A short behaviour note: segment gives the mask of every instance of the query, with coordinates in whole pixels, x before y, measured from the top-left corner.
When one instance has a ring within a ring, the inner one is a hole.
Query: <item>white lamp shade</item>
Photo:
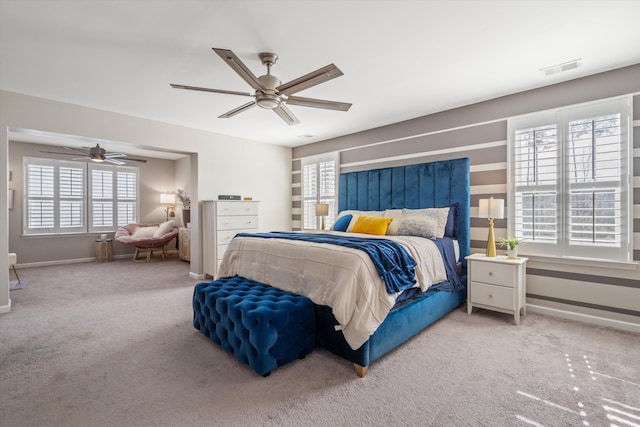
[[[160,196],[160,203],[165,204],[175,204],[176,200],[175,198],[175,194],[171,193],[161,193]]]
[[[500,219],[504,218],[504,199],[497,199],[492,198],[488,199],[480,199],[479,201],[478,218],[487,218]]]
[[[316,204],[316,216],[328,216],[329,209],[329,205],[325,203],[318,203],[320,204]]]

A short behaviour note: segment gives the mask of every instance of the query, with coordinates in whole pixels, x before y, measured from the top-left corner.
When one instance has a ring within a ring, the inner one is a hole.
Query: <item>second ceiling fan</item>
[[[255,90],[254,94],[249,93],[176,84],[169,84],[174,88],[210,92],[253,97],[255,99],[218,117],[221,118],[229,118],[257,106],[266,109],[271,109],[289,125],[293,125],[300,122],[285,104],[342,111],[348,111],[352,104],[348,103],[301,97],[291,95],[332,79],[344,75],[333,63],[284,84],[275,76],[271,75],[271,67],[275,65],[278,58],[277,54],[264,52],[259,54],[262,64],[267,67],[267,74],[257,78],[231,50],[212,48],[218,55]]]

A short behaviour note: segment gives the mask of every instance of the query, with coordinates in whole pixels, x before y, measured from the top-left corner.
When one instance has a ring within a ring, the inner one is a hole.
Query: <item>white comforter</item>
[[[384,283],[380,278],[370,257],[363,251],[335,245],[271,238],[236,237],[230,242],[218,271],[218,277],[227,277],[238,275],[308,297],[316,304],[329,306],[340,326],[347,342],[354,349],[359,348],[383,321],[394,304],[397,294],[388,294]],[[416,272],[417,285],[424,291],[431,285],[446,280],[446,273],[442,257],[435,244],[429,239],[407,236],[379,236],[401,243],[417,263]],[[349,236],[372,238],[377,236],[350,233]]]

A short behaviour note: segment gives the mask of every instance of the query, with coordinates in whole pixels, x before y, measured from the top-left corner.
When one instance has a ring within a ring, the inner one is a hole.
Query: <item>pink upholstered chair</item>
[[[115,240],[124,245],[134,246],[136,248],[133,258],[133,262],[149,262],[153,260],[159,260],[153,258],[153,253],[154,249],[160,249],[161,259],[167,258],[167,244],[178,235],[178,227],[173,226],[173,221],[169,221],[161,224],[131,224],[118,228],[115,234]],[[141,249],[147,250],[146,257],[138,259],[138,254]]]

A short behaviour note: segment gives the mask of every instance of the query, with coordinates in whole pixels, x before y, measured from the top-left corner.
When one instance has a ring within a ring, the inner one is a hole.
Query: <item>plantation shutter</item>
[[[85,179],[84,172],[84,168],[79,167],[59,166],[59,206],[60,228],[80,228],[81,232],[84,225],[84,194],[85,196],[84,185]]]
[[[313,164],[305,165],[303,168],[303,217],[304,221],[303,225],[303,229],[317,229],[317,222],[315,214],[315,205],[317,204],[318,196],[318,189],[317,185],[318,183],[317,164]]]
[[[102,227],[113,228],[114,220],[113,185],[113,174],[112,170],[107,170],[95,167],[91,168],[91,201],[92,205],[91,212],[91,217],[92,231],[98,230]]]
[[[626,152],[626,140],[620,113],[616,112],[612,114],[597,114],[576,118],[568,122],[568,143],[566,147],[566,157],[568,161],[568,170],[567,183],[569,196],[568,205],[568,244],[582,256],[594,256],[596,250],[601,252],[603,248],[621,248],[626,242],[626,229],[628,225],[628,219],[625,215],[626,204],[624,200],[628,191],[625,176],[625,160],[622,154]]]
[[[515,206],[516,212],[515,225],[516,235],[522,238],[544,243],[556,243],[558,235],[558,221],[557,180],[558,166],[557,127],[554,123],[539,126],[516,130],[514,139],[515,149]]]
[[[137,222],[137,173],[118,170],[116,173],[117,177],[117,225],[122,226]]]
[[[329,204],[329,213],[325,220],[325,225],[328,229],[332,226],[335,220],[336,202],[336,163],[334,160],[319,162],[320,180],[320,202]]]
[[[25,193],[27,198],[26,221],[26,229],[49,229],[53,230],[55,226],[54,190],[55,182],[55,175],[54,166],[50,165],[34,164],[29,163],[26,165],[27,175],[27,188]],[[27,162],[33,159],[26,159]]]

